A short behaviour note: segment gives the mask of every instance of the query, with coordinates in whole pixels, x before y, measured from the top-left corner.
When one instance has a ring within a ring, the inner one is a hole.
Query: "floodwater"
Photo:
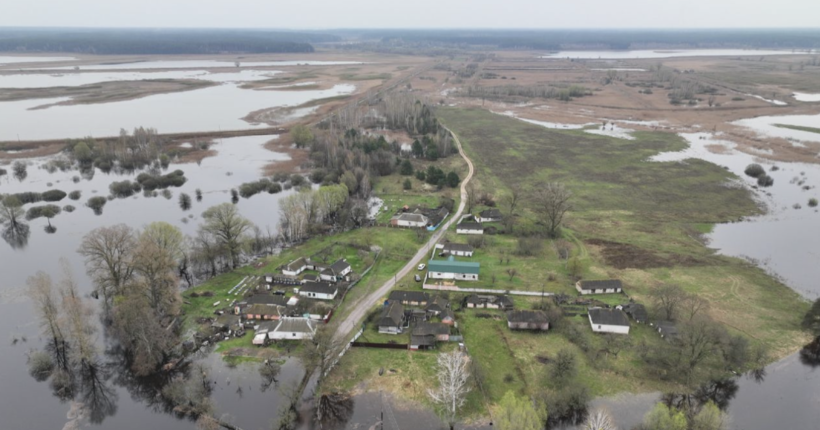
[[[268,67],[311,66],[354,65],[362,64],[361,62],[351,61],[310,61],[306,60],[298,61],[244,61],[238,59],[221,61],[217,60],[171,60],[149,61],[126,62],[109,64],[98,64],[90,65],[37,68],[34,70],[77,70],[104,70],[159,69],[190,69],[223,68]],[[235,65],[237,60],[240,66]]]
[[[816,128],[820,129],[820,115],[784,115],[782,116],[762,116],[734,121],[733,124],[743,126],[753,130],[763,137],[778,137],[795,141],[803,141],[820,142],[820,133],[790,129],[776,126],[775,124],[784,124]]]
[[[268,79],[281,71],[264,71],[247,69],[236,72],[212,72],[200,70],[173,71],[87,72],[37,73],[0,74],[0,88],[39,88],[80,86],[105,82],[171,79],[179,80],[186,79],[197,79],[215,82],[245,82]]]
[[[790,55],[807,54],[804,52],[782,51],[776,50],[755,50],[733,49],[685,49],[679,50],[665,49],[663,50],[641,50],[619,51],[612,50],[592,51],[562,51],[553,53],[540,57],[548,59],[559,58],[586,59],[646,59],[680,57],[713,56],[757,56],[780,55]]]
[[[313,100],[349,94],[355,90],[355,86],[350,84],[338,84],[327,90],[283,91],[259,91],[240,88],[240,84],[230,82],[197,90],[154,95],[137,99],[99,104],[86,104],[54,106],[38,110],[34,108],[64,101],[68,98],[26,100],[10,102],[0,102],[0,118],[4,118],[4,125],[0,130],[0,141],[29,140],[114,136],[118,135],[120,129],[130,130],[141,126],[155,128],[164,133],[246,129],[267,126],[263,124],[251,124],[241,119],[253,111],[275,107],[296,106]]]
[[[93,178],[72,182],[78,171],[50,172],[39,167],[51,157],[29,159],[28,175],[22,182],[10,175],[0,176],[0,193],[60,189],[67,192],[81,189],[83,198],[76,202],[67,198],[56,204],[76,206],[75,212],[58,214],[51,222],[58,230],[48,235],[44,230],[46,219],[28,221],[31,232],[26,246],[15,249],[0,240],[3,282],[0,286],[0,325],[6,328],[6,336],[0,343],[0,387],[6,387],[0,394],[0,415],[3,429],[60,429],[67,423],[72,404],[58,401],[45,383],[38,383],[26,373],[26,352],[42,346],[39,327],[23,292],[26,278],[40,269],[59,277],[59,258],[65,258],[71,267],[83,294],[91,292],[91,283],[85,273],[82,258],[75,252],[84,234],[97,227],[123,223],[136,228],[155,221],[165,221],[177,226],[187,235],[193,235],[201,221],[201,213],[210,206],[231,201],[229,190],[245,182],[259,179],[266,163],[288,160],[288,155],[267,151],[262,145],[277,136],[250,136],[225,139],[210,147],[219,155],[203,159],[199,164],[171,164],[169,170],[182,169],[188,179],[181,188],[172,188],[173,198],[137,196],[109,201],[99,217],[83,204],[89,197],[97,195],[108,196],[108,184],[137,176],[108,174],[95,170]],[[216,383],[213,397],[218,414],[230,413],[237,425],[246,430],[267,429],[278,410],[281,395],[274,389],[261,394],[258,372],[254,366],[244,365],[234,369],[228,367],[214,354],[204,358]],[[105,418],[99,428],[134,430],[148,428],[193,430],[193,422],[179,419],[133,395],[134,385],[118,382],[115,374],[109,382],[116,409],[113,415]],[[238,201],[237,206],[242,214],[263,229],[269,226],[274,235],[278,219],[278,199],[296,191],[292,190],[273,195],[263,193]],[[292,360],[283,366],[280,384],[299,379],[303,373],[297,362]],[[193,198],[192,210],[184,211],[178,206],[178,196],[183,191]],[[197,188],[203,190],[203,201],[197,202],[194,195]],[[12,345],[12,338],[27,340]]]
[[[802,102],[820,102],[820,94],[803,93],[795,92],[793,95],[794,99],[795,99]]]
[[[48,62],[67,61],[75,61],[77,58],[69,57],[53,57],[31,56],[0,56],[0,66],[11,64],[22,63]]]

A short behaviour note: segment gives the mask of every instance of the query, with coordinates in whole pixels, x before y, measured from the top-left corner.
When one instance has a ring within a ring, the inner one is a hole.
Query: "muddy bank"
[[[55,106],[65,106],[83,104],[94,104],[132,100],[153,95],[196,90],[216,85],[218,83],[195,79],[175,80],[157,79],[159,80],[125,81],[113,81],[73,87],[23,88],[7,88],[0,92],[0,102],[40,99],[68,98],[68,99],[36,106],[32,110],[49,108]]]

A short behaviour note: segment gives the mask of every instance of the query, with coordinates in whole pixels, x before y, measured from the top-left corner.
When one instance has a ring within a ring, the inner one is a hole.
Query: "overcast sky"
[[[149,27],[239,27],[307,29],[342,28],[658,28],[820,27],[820,1],[816,0],[400,0],[3,0],[0,9],[0,26]]]

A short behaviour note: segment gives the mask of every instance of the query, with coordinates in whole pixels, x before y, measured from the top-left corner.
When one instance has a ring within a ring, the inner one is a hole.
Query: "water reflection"
[[[26,224],[19,222],[5,226],[1,237],[10,245],[12,249],[19,250],[25,249],[28,244],[28,240],[30,235],[30,227]]]
[[[813,341],[801,349],[800,354],[800,362],[805,365],[811,367],[812,369],[820,367],[820,337],[816,337]]]
[[[343,428],[351,418],[353,414],[355,403],[353,397],[345,393],[332,393],[321,396],[316,407],[316,427],[322,429],[332,429]]]

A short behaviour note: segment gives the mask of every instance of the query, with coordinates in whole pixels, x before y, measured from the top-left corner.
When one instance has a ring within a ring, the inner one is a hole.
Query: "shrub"
[[[418,170],[415,175],[417,179],[421,181],[425,181],[426,177],[426,175],[424,171]]]
[[[518,255],[527,256],[531,256],[539,254],[542,250],[544,246],[544,243],[541,239],[533,237],[522,237],[518,239],[517,247],[516,251]]]
[[[26,219],[31,220],[42,217],[51,218],[55,216],[61,212],[61,207],[54,205],[45,205],[41,206],[30,207],[26,213]]]
[[[197,188],[195,191],[195,193],[197,201],[201,201],[203,197],[203,195],[201,189]]]
[[[293,187],[299,187],[307,183],[307,179],[303,176],[298,174],[294,174],[290,177],[290,181]]]
[[[137,176],[136,180],[143,188],[148,190],[163,189],[173,186],[174,187],[180,187],[187,181],[182,170],[176,170],[166,175],[153,175],[146,173],[142,173]]]
[[[477,249],[483,248],[486,242],[485,241],[485,236],[483,235],[473,235],[475,236],[470,236],[467,241],[470,246]]]
[[[18,199],[21,203],[25,205],[25,204],[34,203],[42,201],[42,193],[26,192],[18,193],[11,195]]]
[[[170,157],[166,154],[161,154],[159,157],[159,161],[162,167],[167,169],[170,163]]]
[[[75,200],[76,201],[80,199],[81,197],[81,192],[80,190],[76,190],[69,193],[68,196],[71,200]]]
[[[447,174],[446,181],[448,186],[452,188],[458,187],[459,183],[460,183],[460,179],[456,172],[452,171]]]
[[[310,178],[311,182],[318,184],[323,182],[325,178],[326,174],[326,170],[319,168],[313,170],[310,174]]]
[[[73,212],[76,208],[72,205],[66,205],[61,209],[65,212],[69,213]]]
[[[409,176],[413,174],[414,170],[412,164],[409,160],[405,159],[402,163],[400,169],[400,174],[405,176]]]
[[[131,196],[141,191],[142,190],[141,185],[137,182],[132,182],[128,180],[118,182],[114,182],[109,185],[109,189],[112,195],[121,198],[126,198]]]
[[[760,165],[755,163],[748,165],[744,171],[746,175],[757,178],[765,174],[765,172],[764,168]]]
[[[31,353],[28,357],[28,362],[29,374],[38,381],[45,381],[51,375],[54,368],[54,365],[50,355],[46,352],[37,350]]]
[[[283,188],[281,184],[280,183],[272,182],[266,191],[270,194],[275,194],[281,192]]]
[[[164,189],[161,194],[162,194],[163,197],[170,200],[173,196],[172,192],[170,190],[166,189]]]
[[[182,210],[185,211],[190,209],[192,204],[191,197],[187,194],[182,192],[179,196],[179,204]]]
[[[6,175],[7,173],[8,172],[4,169],[0,168],[0,176]]]
[[[13,171],[15,176],[20,177],[25,177],[27,174],[27,165],[21,161],[17,161],[13,163],[12,168]]]
[[[766,187],[772,186],[774,182],[773,178],[765,174],[764,174],[760,176],[759,176],[757,181],[759,186]]]
[[[818,205],[818,199],[814,198],[810,198],[808,202],[808,206],[811,207],[817,207]]]
[[[107,198],[100,196],[96,196],[88,199],[86,205],[93,210],[95,214],[100,215],[104,206],[107,202]]]
[[[412,188],[412,183],[410,179],[405,179],[405,181],[403,183],[403,189],[406,190],[411,190]]]

